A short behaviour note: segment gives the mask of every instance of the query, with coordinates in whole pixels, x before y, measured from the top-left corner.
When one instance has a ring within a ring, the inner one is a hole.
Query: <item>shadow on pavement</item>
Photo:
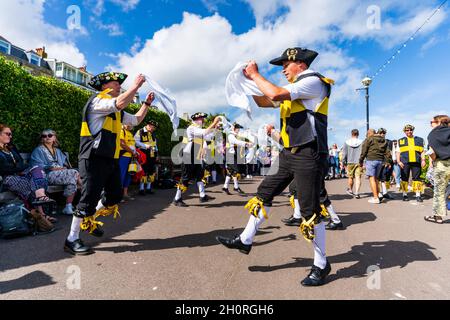
[[[371,212],[351,212],[353,213],[338,212],[338,216],[339,216],[346,230],[349,226],[368,222],[375,221],[377,218],[375,214]]]
[[[328,258],[332,266],[332,273],[329,277],[328,282],[342,278],[363,277],[368,275],[367,269],[374,266],[383,269],[388,269],[396,267],[402,268],[416,261],[435,261],[439,260],[431,250],[436,249],[423,242],[417,241],[403,241],[389,240],[391,241],[371,242],[364,242],[363,244],[353,246],[349,252],[333,256],[329,256]],[[309,258],[293,257],[293,261],[284,265],[266,266],[250,266],[248,269],[253,272],[270,272],[284,269],[306,267],[311,267],[313,263],[313,259]],[[333,275],[333,264],[342,263],[347,263],[349,262],[356,262],[349,267],[338,269]]]
[[[57,284],[53,281],[52,277],[41,271],[35,271],[17,279],[6,281],[0,282],[0,294],[4,294],[12,291],[32,289]]]
[[[163,239],[159,238],[153,239],[129,239],[125,240],[109,239],[101,243],[104,245],[119,243],[126,243],[128,244],[113,247],[95,248],[95,251],[107,251],[115,253],[131,252],[144,251],[161,250],[179,248],[208,247],[211,246],[219,245],[216,239],[216,236],[232,237],[236,234],[240,234],[243,230],[242,228],[238,229],[231,229],[215,230],[203,233],[192,234]]]

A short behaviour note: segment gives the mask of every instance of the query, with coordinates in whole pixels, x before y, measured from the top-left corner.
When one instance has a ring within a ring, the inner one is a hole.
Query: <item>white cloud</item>
[[[49,58],[55,58],[66,61],[71,64],[77,66],[81,66],[86,64],[86,58],[77,47],[73,40],[77,36],[84,33],[77,33],[77,31],[71,31],[57,27],[46,22],[44,18],[44,0],[24,0],[20,1],[10,0],[2,0],[0,3],[0,35],[7,39],[12,43],[24,49],[29,50],[45,46],[49,54]],[[20,22],[17,18],[20,17]]]
[[[238,61],[254,59],[259,63],[262,71],[277,83],[284,83],[284,78],[270,73],[278,69],[269,66],[267,62],[288,47],[295,46],[305,46],[319,51],[320,55],[312,68],[337,81],[332,94],[333,103],[349,101],[354,102],[361,98],[354,90],[361,86],[360,81],[365,72],[348,54],[346,50],[329,45],[335,40],[358,38],[365,39],[374,39],[385,44],[394,43],[416,28],[431,11],[415,0],[416,7],[407,6],[404,1],[400,1],[395,8],[404,14],[395,25],[394,20],[385,19],[381,32],[373,32],[366,27],[368,1],[361,3],[356,0],[340,2],[333,0],[288,0],[284,1],[272,0],[265,1],[247,0],[254,12],[257,22],[256,26],[245,33],[237,35],[232,32],[232,27],[228,21],[218,14],[203,18],[190,13],[184,13],[181,22],[155,32],[152,38],[146,41],[141,49],[130,53],[125,52],[121,53],[114,67],[130,74],[132,78],[139,73],[145,73],[165,87],[170,88],[178,103],[180,114],[187,112],[228,110],[223,91],[226,76]],[[440,18],[430,23],[424,33],[440,24],[446,13],[442,13]],[[383,11],[394,7],[387,1],[380,1]],[[333,110],[329,118],[339,119],[345,116]],[[255,110],[258,119],[264,119],[265,114]],[[284,12],[280,16],[274,17],[273,12]],[[247,123],[256,125],[256,121]],[[242,122],[247,121],[240,117]]]

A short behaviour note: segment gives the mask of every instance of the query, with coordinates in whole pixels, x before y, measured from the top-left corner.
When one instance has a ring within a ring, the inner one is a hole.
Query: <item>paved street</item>
[[[60,217],[59,230],[52,234],[0,242],[0,300],[5,299],[450,299],[450,249],[450,224],[439,225],[424,222],[423,216],[431,212],[431,199],[426,198],[423,204],[407,203],[397,200],[377,205],[369,204],[365,195],[358,201],[345,194],[345,179],[326,182],[333,204],[346,226],[346,230],[327,232],[327,251],[332,267],[328,285],[317,288],[303,288],[298,283],[307,275],[312,262],[312,245],[303,240],[296,228],[284,226],[279,219],[290,216],[291,209],[286,195],[277,197],[269,219],[258,234],[250,256],[226,249],[215,241],[217,235],[233,235],[242,231],[249,217],[243,207],[256,190],[260,178],[242,182],[242,189],[248,193],[247,197],[236,195],[228,196],[222,193],[220,185],[208,187],[209,194],[217,198],[209,204],[200,205],[197,196],[188,194],[186,202],[192,206],[188,208],[176,208],[170,204],[175,190],[158,190],[155,195],[145,197],[121,206],[122,218],[114,223],[111,218],[106,218],[105,237],[101,240],[83,234],[86,242],[95,246],[96,255],[74,257],[63,252],[62,248],[70,223],[70,217]],[[73,273],[81,271],[81,289],[72,288]],[[377,268],[381,271],[368,275],[367,268]],[[368,192],[368,181],[364,180],[363,192]]]

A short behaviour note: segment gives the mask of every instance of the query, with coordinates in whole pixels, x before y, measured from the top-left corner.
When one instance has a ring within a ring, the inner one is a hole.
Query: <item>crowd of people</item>
[[[435,116],[431,121],[432,130],[428,137],[428,150],[424,139],[414,135],[414,128],[411,124],[404,127],[405,136],[393,141],[386,139],[387,129],[368,130],[365,141],[361,140],[357,129],[351,130],[351,136],[340,149],[334,143],[329,150],[327,137],[328,105],[334,81],[309,68],[319,53],[303,48],[290,48],[269,63],[280,67],[289,84],[281,88],[260,75],[256,61],[249,61],[242,73],[257,86],[263,95],[252,97],[260,108],[280,108],[280,131],[268,124],[264,132],[282,147],[258,146],[256,142],[241,135],[242,126],[235,122],[228,131],[223,129],[224,117],[217,116],[208,127],[204,127],[207,114],[199,112],[191,116],[192,122],[186,131],[179,156],[182,160],[182,175],[176,187],[173,204],[180,207],[188,206],[182,199],[192,180],[196,183],[200,204],[213,200],[206,192],[207,181],[217,182],[217,173],[223,171],[224,177],[223,193],[230,194],[229,186],[232,181],[235,194],[246,195],[238,183],[243,174],[250,179],[255,172],[255,164],[272,172],[263,171],[266,176],[259,186],[255,197],[249,200],[245,207],[251,215],[243,232],[233,238],[218,236],[217,241],[230,249],[236,249],[245,254],[249,254],[258,229],[268,218],[273,199],[289,187],[293,212],[291,217],[283,220],[288,226],[298,226],[303,237],[313,244],[314,263],[308,276],[300,282],[304,286],[322,286],[331,269],[325,250],[325,230],[338,230],[344,227],[327,194],[325,180],[348,176],[347,194],[359,199],[364,175],[368,176],[372,195],[368,203],[377,204],[393,197],[388,192],[393,181],[402,193],[402,201],[409,201],[409,191],[414,192],[416,202],[423,202],[424,182],[421,175],[424,168],[428,166],[428,176],[434,186],[433,213],[424,217],[426,221],[442,223],[446,215],[446,191],[450,178],[450,138],[449,117],[445,115]],[[55,131],[45,129],[41,134],[41,141],[32,154],[30,163],[26,165],[12,141],[12,129],[6,125],[0,125],[0,171],[4,189],[14,192],[32,209],[43,229],[51,230],[56,220],[45,213],[43,206],[55,202],[45,193],[49,184],[64,186],[65,206],[62,213],[74,216],[63,249],[73,255],[90,255],[94,251],[81,240],[80,232],[85,231],[94,237],[102,237],[104,233],[99,217],[119,216],[119,202],[135,200],[128,190],[132,180],[139,184],[139,195],[145,196],[153,193],[159,155],[156,134],[159,124],[152,119],[133,134],[133,128],[142,123],[155,97],[153,91],[148,94],[138,112],[133,115],[124,111],[146,80],[143,75],[138,75],[128,90],[121,92],[121,85],[128,76],[114,71],[96,75],[89,84],[99,92],[90,98],[83,109],[78,160],[78,168],[74,169],[61,149]],[[78,189],[81,198],[76,208],[72,204]],[[323,223],[329,217],[329,224]]]

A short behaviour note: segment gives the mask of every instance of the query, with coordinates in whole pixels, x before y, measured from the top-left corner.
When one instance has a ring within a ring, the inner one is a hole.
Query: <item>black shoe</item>
[[[390,200],[394,200],[394,198],[389,194],[387,193],[383,195],[383,198],[386,199]]]
[[[104,235],[104,231],[98,226],[97,227],[92,233],[88,233],[91,235],[95,237],[99,237],[99,238],[103,236]]]
[[[300,226],[302,221],[302,219],[295,218],[292,214],[292,216],[286,219],[283,219],[281,220],[285,225],[290,226]]]
[[[88,255],[94,253],[90,246],[85,246],[81,239],[76,240],[73,242],[71,242],[66,239],[64,247],[64,251],[69,253],[73,255]]]
[[[190,207],[185,203],[184,203],[182,199],[178,199],[180,200],[174,200],[173,203],[175,206],[180,207]]]
[[[343,222],[335,223],[332,221],[330,223],[325,226],[326,230],[343,230],[344,228],[343,224],[341,223]]]
[[[304,279],[301,281],[301,285],[306,286],[320,286],[324,284],[325,282],[325,278],[327,277],[331,270],[331,266],[327,259],[327,263],[324,269],[320,269],[320,268],[314,265],[312,266],[310,274]]]
[[[416,199],[417,202],[423,202],[423,198],[421,196],[417,196]]]
[[[145,193],[148,194],[152,195],[153,194],[155,193],[150,189],[147,189]]]
[[[216,240],[228,248],[233,249],[237,249],[242,253],[247,254],[251,251],[252,245],[246,245],[241,242],[240,237],[238,234],[234,239],[227,238],[219,236],[216,237]]]
[[[245,194],[245,193],[242,189],[241,190],[239,186],[238,188],[234,188],[234,191],[238,193],[239,194]]]
[[[382,197],[378,197],[380,203],[382,203],[384,198],[384,196],[380,196]]]
[[[212,197],[211,197],[207,195],[203,196],[205,197],[200,197],[200,203],[204,203],[210,201],[210,200],[214,200],[216,198]]]
[[[358,199],[360,199],[360,195],[359,194],[355,194],[355,198]]]
[[[139,193],[139,195],[143,196],[147,195],[146,194],[145,190],[140,190]]]
[[[403,201],[409,201],[409,199],[407,195],[404,195],[403,197]]]
[[[222,188],[223,191],[228,195],[232,195],[228,189],[226,188]]]

